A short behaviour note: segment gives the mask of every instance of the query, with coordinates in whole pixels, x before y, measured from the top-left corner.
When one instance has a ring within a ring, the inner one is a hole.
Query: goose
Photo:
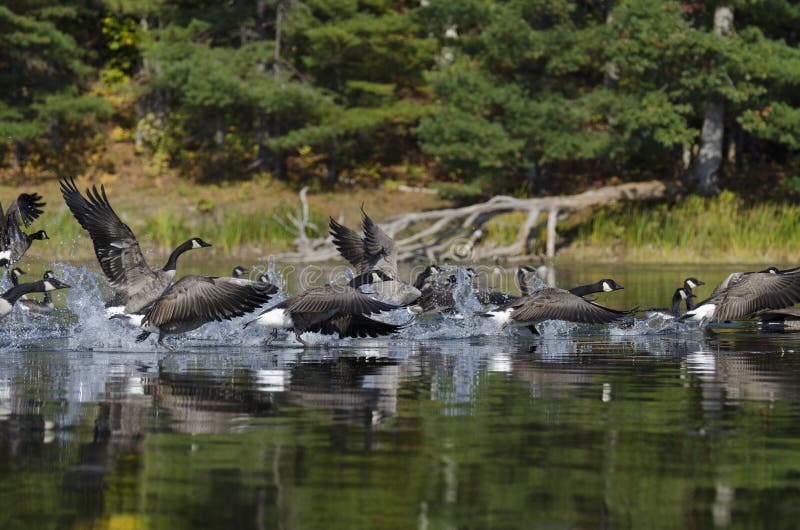
[[[451,312],[456,309],[456,290],[459,286],[457,274],[448,274],[441,268],[433,265],[427,267],[417,277],[413,286],[422,292],[414,306],[408,308],[412,313],[433,314]],[[472,267],[463,268],[464,280],[468,282],[472,293],[481,305],[500,305],[506,303],[515,298],[510,294],[495,290],[479,285],[477,281],[478,275]]]
[[[22,283],[11,288],[0,296],[0,318],[6,317],[12,310],[15,303],[21,296],[35,292],[48,292],[58,289],[69,288],[69,285],[54,278],[50,278],[28,283]]]
[[[231,277],[236,278],[240,278],[245,274],[249,272],[245,267],[241,266],[236,266],[232,269],[231,276]]]
[[[6,260],[6,266],[18,261],[31,246],[32,241],[37,240],[49,239],[45,231],[41,230],[31,234],[23,233],[20,223],[26,228],[43,213],[42,209],[46,204],[42,201],[42,197],[37,193],[28,194],[23,192],[9,207],[4,216],[0,205],[0,260]]]
[[[324,286],[310,289],[300,294],[282,301],[264,311],[256,318],[246,323],[244,327],[255,325],[274,329],[270,338],[277,337],[277,329],[287,329],[293,331],[297,340],[305,346],[309,344],[300,337],[303,332],[316,332],[328,335],[338,334],[339,338],[350,337],[374,337],[391,334],[400,330],[403,326],[383,322],[372,319],[367,315],[398,309],[402,306],[377,300],[358,290],[361,285],[378,281],[388,281],[392,279],[378,269],[355,277],[345,286],[329,284]]]
[[[602,279],[592,284],[580,285],[569,289],[569,292],[577,296],[585,297],[591,294],[603,292],[612,292],[618,290],[624,289],[624,287],[616,282],[612,279]]]
[[[533,334],[539,334],[534,325],[540,322],[548,320],[560,320],[581,323],[599,324],[612,322],[626,316],[630,315],[631,311],[619,311],[602,306],[563,289],[547,287],[521,297],[501,307],[483,314],[504,327],[508,326],[527,327]]]
[[[109,203],[104,187],[87,189],[85,197],[81,194],[72,178],[60,181],[61,191],[67,205],[76,219],[91,237],[97,259],[114,292],[114,304],[124,305],[123,313],[136,313],[159,297],[172,282],[176,272],[177,260],[185,251],[212,246],[196,236],[174,248],[162,270],[152,270],[147,263],[134,234],[128,226],[122,222]],[[119,308],[110,308],[109,313],[119,312]]]
[[[137,338],[137,342],[143,341],[152,333],[158,333],[158,344],[169,350],[173,349],[163,341],[169,335],[184,333],[195,329],[208,322],[226,320],[245,315],[267,302],[278,291],[277,287],[271,284],[238,278],[195,275],[187,275],[168,287],[162,294],[138,312],[113,315],[111,318],[122,319],[128,323],[144,330]]]
[[[647,318],[661,317],[665,319],[671,319],[682,316],[683,312],[681,311],[680,306],[681,302],[685,302],[687,307],[687,311],[692,309],[693,305],[690,301],[696,296],[690,291],[692,290],[681,287],[676,289],[673,295],[670,308],[653,308],[646,310],[645,314]]]
[[[364,233],[363,237],[356,231],[338,222],[331,217],[329,223],[330,232],[334,244],[340,253],[355,269],[356,275],[361,275],[371,270],[381,270],[393,280],[378,281],[374,286],[377,295],[402,305],[407,305],[419,298],[421,294],[418,288],[396,279],[397,275],[397,251],[395,243],[366,213],[362,207],[362,226]]]
[[[24,309],[35,312],[42,313],[54,312],[55,308],[50,291],[45,291],[43,300],[41,301],[32,298],[28,298],[23,295],[19,301],[20,306]],[[46,280],[52,280],[56,279],[55,274],[49,270],[44,272],[43,279]]]
[[[789,307],[800,301],[800,273],[774,271],[770,269],[757,272],[739,272],[730,274],[719,284],[708,298],[682,316],[680,320],[720,322],[746,319],[762,309],[780,309]]]

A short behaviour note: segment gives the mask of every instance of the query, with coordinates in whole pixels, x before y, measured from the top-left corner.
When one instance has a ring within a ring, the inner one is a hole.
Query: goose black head
[[[235,278],[239,278],[241,277],[249,271],[245,267],[239,266],[235,266],[232,271],[231,276]]]
[[[684,288],[693,289],[699,286],[704,285],[705,285],[705,283],[693,277],[689,277],[684,280]]]
[[[55,275],[53,271],[52,270],[48,270],[44,272],[43,277],[45,279],[55,279]]]
[[[18,278],[22,275],[27,274],[23,270],[18,267],[16,267],[11,270],[11,274],[15,277]]]
[[[49,291],[71,287],[71,286],[55,278],[47,278],[49,279],[43,280],[44,286],[45,291]]]
[[[612,279],[601,279],[600,282],[603,292],[612,292],[612,291],[624,289],[624,287],[617,283]]]
[[[30,240],[44,240],[49,239],[48,235],[47,234],[44,230],[40,230],[36,232],[29,235]]]
[[[195,237],[195,238],[190,239],[191,244],[191,248],[196,249],[200,248],[211,247],[212,245],[206,242],[200,238]]]

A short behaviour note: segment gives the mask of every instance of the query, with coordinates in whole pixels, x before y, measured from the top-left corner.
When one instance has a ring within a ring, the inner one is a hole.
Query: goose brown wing
[[[386,234],[362,209],[363,217],[364,241],[364,250],[369,267],[375,267],[381,260],[385,260],[389,268],[386,272],[392,277],[396,276],[397,253],[395,244],[393,239]]]
[[[276,306],[292,313],[326,313],[331,311],[348,314],[370,314],[393,310],[402,306],[379,301],[362,292],[347,286],[330,286],[312,289],[282,302]]]
[[[735,272],[728,275],[723,281],[718,284],[709,296],[709,300],[719,296],[726,291],[729,287],[734,285],[742,279],[752,273],[739,272]]]
[[[133,232],[126,224],[122,222],[109,203],[103,186],[98,190],[96,186],[86,190],[86,198],[81,194],[72,178],[61,180],[61,191],[67,205],[80,225],[89,233],[93,243],[96,256],[103,271],[114,289],[124,302],[138,291],[158,292],[166,286],[162,278],[149,268]]]
[[[13,203],[9,207],[6,213],[6,223],[11,217],[18,218],[26,228],[37,218],[43,213],[42,209],[46,203],[42,202],[42,197],[37,193],[29,194],[25,193],[21,193]],[[0,209],[0,215],[2,215],[2,209]]]
[[[214,277],[191,275],[182,278],[171,286],[146,310],[142,323],[154,325],[158,327],[175,322],[205,322],[225,320],[241,316],[254,310],[268,301],[277,291],[277,287],[271,284],[227,277]]]
[[[337,314],[330,318],[310,326],[306,331],[312,331],[330,335],[337,333],[341,338],[348,337],[356,338],[363,337],[376,337],[388,335],[395,333],[402,329],[403,325],[387,323],[372,319],[364,315],[352,314]]]
[[[780,309],[789,307],[800,301],[800,274],[750,273],[740,277],[735,283],[730,283],[726,289],[715,297],[708,298],[707,303],[716,304],[714,320],[718,321],[741,320],[762,309]]]
[[[31,240],[22,230],[19,224],[20,220],[19,216],[11,214],[9,209],[9,214],[6,219],[6,226],[2,233],[2,249],[10,251],[9,262],[13,263],[19,260],[25,253],[31,245]]]
[[[356,270],[356,274],[361,274],[367,271],[369,266],[365,253],[364,241],[360,234],[350,228],[343,225],[331,218],[329,222],[330,233],[333,237],[333,242],[339,252]]]
[[[629,314],[624,311],[619,311],[604,307],[560,289],[552,288],[545,288],[511,303],[512,310],[511,319],[518,322],[537,322],[547,320],[561,320],[574,322],[598,324],[611,322]]]
[[[800,319],[800,307],[789,307],[775,310],[769,310],[761,312],[758,315],[762,321],[768,322],[781,321],[785,319]]]

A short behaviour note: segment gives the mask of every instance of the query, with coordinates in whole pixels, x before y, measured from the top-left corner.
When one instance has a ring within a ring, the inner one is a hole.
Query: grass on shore
[[[573,229],[574,240],[562,255],[567,260],[688,263],[723,262],[795,263],[800,249],[800,205],[765,203],[748,205],[742,198],[731,192],[723,192],[717,197],[709,199],[697,196],[690,196],[674,204],[660,204],[656,206],[621,204],[600,209]]]
[[[559,261],[655,263],[749,262],[768,263],[795,263],[800,245],[800,205],[770,203],[746,204],[742,198],[729,191],[711,199],[691,195],[672,204],[618,204],[594,211],[559,226]],[[184,181],[129,182],[118,179],[106,183],[112,205],[141,241],[146,254],[155,251],[162,256],[188,237],[201,236],[213,244],[212,253],[244,259],[262,257],[291,249],[295,235],[276,216],[284,218],[298,206],[296,191],[272,181],[236,183],[225,185],[191,185]],[[449,206],[446,202],[433,197],[376,188],[368,190],[353,189],[309,195],[311,218],[319,233],[308,236],[322,236],[327,230],[327,217],[344,214],[344,222],[356,227],[360,222],[360,204],[378,221],[392,214]],[[6,204],[21,191],[40,191],[49,205],[30,230],[45,229],[51,237],[51,242],[34,245],[32,253],[48,259],[90,259],[93,255],[91,243],[64,204],[55,181],[46,181],[34,185],[0,186],[0,195]],[[498,246],[512,244],[525,213],[513,212],[493,218],[485,227],[483,243]],[[538,233],[536,239],[528,243],[533,253],[540,252],[546,236]],[[82,179],[78,186],[83,188],[89,183]]]

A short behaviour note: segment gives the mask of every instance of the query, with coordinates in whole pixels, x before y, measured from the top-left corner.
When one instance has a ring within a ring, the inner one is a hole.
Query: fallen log
[[[520,256],[527,253],[527,245],[532,235],[544,225],[547,233],[546,256],[549,260],[555,257],[557,237],[557,223],[578,212],[618,202],[630,202],[665,198],[667,194],[667,187],[662,181],[646,181],[592,189],[575,195],[520,199],[508,196],[496,196],[484,202],[462,207],[407,213],[391,217],[380,223],[384,231],[396,240],[399,261],[420,258],[439,262],[446,259],[477,260]],[[527,212],[526,219],[520,226],[515,239],[511,245],[500,247],[480,243],[485,225],[495,216],[516,211]],[[277,255],[276,259],[290,262],[329,261],[339,257],[328,236],[323,238],[298,238],[296,252]],[[301,194],[302,211],[307,212],[305,195]],[[545,214],[544,224],[539,218]]]

